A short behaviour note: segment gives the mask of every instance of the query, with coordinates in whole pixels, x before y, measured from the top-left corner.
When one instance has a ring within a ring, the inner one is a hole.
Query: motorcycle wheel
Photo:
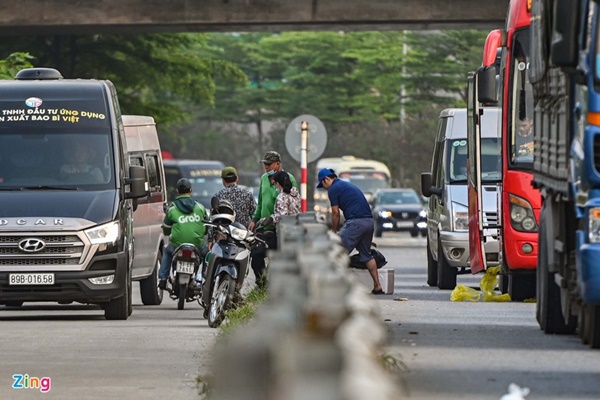
[[[183,310],[184,308],[187,290],[187,284],[181,284],[179,285],[178,298],[178,302],[177,306],[178,310]]]
[[[219,326],[224,319],[226,310],[230,309],[235,289],[235,281],[230,275],[223,273],[220,278],[219,286],[214,289],[212,296],[208,314],[208,322],[209,326],[215,328]]]

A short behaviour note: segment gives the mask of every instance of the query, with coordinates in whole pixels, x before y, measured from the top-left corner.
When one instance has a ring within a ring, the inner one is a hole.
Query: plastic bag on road
[[[481,293],[475,289],[464,285],[457,285],[450,295],[450,300],[453,301],[464,302],[462,301],[476,302],[481,301],[483,292],[483,302],[507,302],[511,300],[509,293],[497,295],[494,291],[498,283],[497,275],[499,271],[500,267],[489,267],[480,282]]]
[[[465,301],[473,302],[477,302],[481,299],[481,294],[477,290],[467,286],[463,285],[457,285],[451,293],[450,297],[451,301],[456,301],[460,302]]]
[[[525,397],[530,393],[530,389],[526,387],[522,388],[518,385],[514,383],[510,383],[508,388],[509,392],[501,397],[500,400],[525,400]]]
[[[488,268],[485,274],[480,283],[480,287],[483,293],[483,302],[507,302],[511,300],[509,293],[503,294],[496,294],[494,290],[498,284],[498,279],[497,275],[501,267],[497,266]]]

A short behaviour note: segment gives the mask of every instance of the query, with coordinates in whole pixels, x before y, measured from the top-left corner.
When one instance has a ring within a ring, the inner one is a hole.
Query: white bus
[[[363,159],[348,155],[346,156],[331,158],[323,158],[317,161],[315,170],[318,172],[323,168],[328,168],[333,169],[337,176],[341,179],[349,182],[360,188],[369,202],[373,194],[376,189],[391,188],[391,174],[389,168],[383,163],[375,160]],[[331,219],[330,205],[326,189],[315,189],[314,194],[314,210],[320,215],[329,223]]]

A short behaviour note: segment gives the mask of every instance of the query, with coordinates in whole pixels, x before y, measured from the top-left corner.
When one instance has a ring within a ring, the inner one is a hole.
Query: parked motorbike
[[[218,327],[224,319],[226,313],[240,297],[239,291],[248,272],[250,263],[250,252],[253,245],[265,242],[235,220],[235,214],[229,202],[213,198],[211,215],[210,220],[204,222],[205,226],[212,228],[210,235],[213,244],[207,256],[205,278],[202,290],[202,299],[201,303],[205,309],[204,315],[210,327]]]
[[[168,280],[169,284],[166,289],[172,299],[177,300],[177,308],[180,310],[184,309],[185,302],[199,301],[201,294],[201,284],[195,280],[202,260],[202,256],[196,246],[190,243],[183,243],[174,250],[171,271]]]

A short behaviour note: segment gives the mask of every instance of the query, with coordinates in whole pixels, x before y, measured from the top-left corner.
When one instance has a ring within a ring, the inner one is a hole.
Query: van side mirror
[[[125,179],[125,184],[129,186],[129,191],[125,190],[125,198],[130,198],[134,199],[146,196],[148,194],[145,168],[140,166],[129,166],[129,178]]]
[[[479,102],[486,104],[493,103],[497,103],[498,100],[497,95],[497,89],[496,70],[494,66],[488,67],[480,67],[476,73],[477,81],[477,93]]]
[[[424,197],[431,197],[429,196],[434,195],[441,196],[442,194],[442,190],[443,189],[432,186],[431,173],[429,172],[425,172],[421,174],[421,191]]]

